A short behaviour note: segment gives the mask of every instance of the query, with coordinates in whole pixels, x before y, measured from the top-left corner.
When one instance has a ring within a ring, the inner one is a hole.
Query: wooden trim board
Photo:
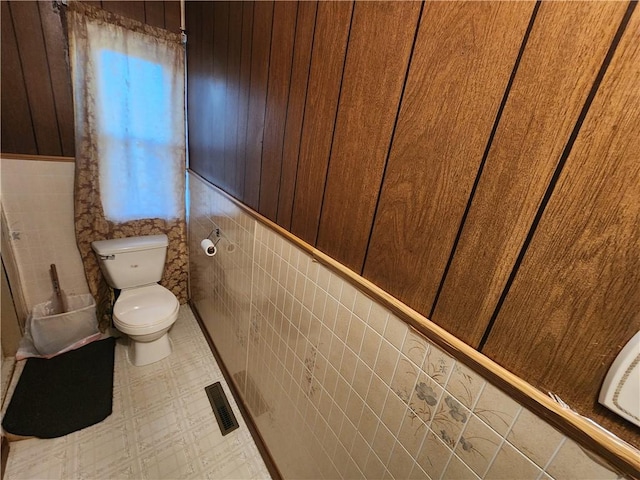
[[[4,160],[12,160],[35,161],[67,162],[72,163],[76,162],[75,161],[75,157],[56,156],[38,155],[21,154],[7,153],[0,153],[0,157]]]

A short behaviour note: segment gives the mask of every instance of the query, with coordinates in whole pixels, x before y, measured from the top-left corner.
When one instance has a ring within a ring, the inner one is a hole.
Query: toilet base
[[[172,352],[172,347],[168,333],[165,333],[157,339],[150,342],[144,342],[136,341],[134,337],[129,336],[128,359],[131,364],[135,366],[142,366],[157,362],[169,356]]]

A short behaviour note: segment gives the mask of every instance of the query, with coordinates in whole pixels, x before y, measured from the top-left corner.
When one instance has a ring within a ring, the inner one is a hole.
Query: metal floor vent
[[[205,387],[205,391],[208,397],[223,436],[240,427],[234,415],[220,382],[217,382],[209,386]]]

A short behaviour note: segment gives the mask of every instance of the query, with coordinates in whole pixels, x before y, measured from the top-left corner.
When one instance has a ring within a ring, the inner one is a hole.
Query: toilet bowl
[[[179,303],[174,294],[157,283],[162,277],[168,244],[168,239],[165,234],[96,241],[92,242],[92,247],[98,256],[100,267],[109,285],[121,291],[114,305],[113,312],[113,322],[115,327],[129,337],[128,358],[133,365],[138,366],[146,365],[161,360],[171,354],[172,349],[168,333],[178,316]]]
[[[146,365],[160,360],[170,355],[172,350],[168,332],[177,319],[179,307],[179,303],[176,297],[168,290],[158,284],[123,290],[114,305],[113,316],[114,326],[129,337],[128,356],[130,362],[136,366]]]

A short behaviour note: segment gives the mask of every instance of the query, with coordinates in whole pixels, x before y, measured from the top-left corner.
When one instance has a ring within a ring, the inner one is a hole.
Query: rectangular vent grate
[[[220,382],[217,382],[209,386],[205,387],[205,391],[208,397],[223,436],[240,427],[231,408]]]

